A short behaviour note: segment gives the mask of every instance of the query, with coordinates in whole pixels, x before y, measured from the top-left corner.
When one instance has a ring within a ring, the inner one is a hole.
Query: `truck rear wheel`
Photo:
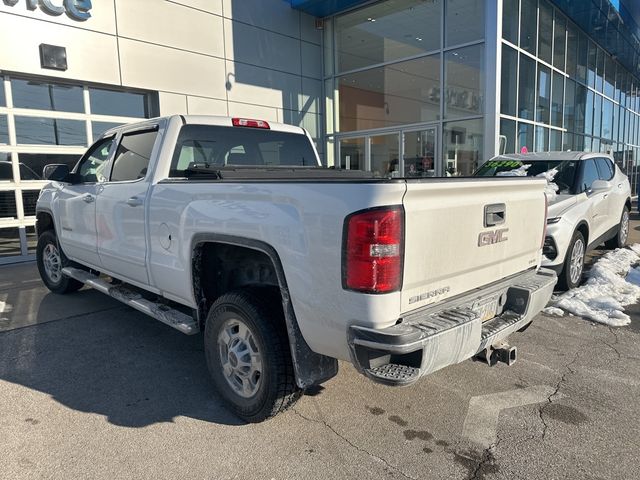
[[[55,234],[53,230],[48,230],[39,235],[36,251],[36,257],[38,269],[42,280],[49,290],[54,293],[61,294],[75,292],[81,288],[83,284],[73,279],[63,275],[62,269],[69,264],[69,261],[60,248]]]
[[[221,296],[210,309],[206,322],[204,338],[207,366],[217,389],[228,408],[239,417],[249,422],[261,422],[292,406],[302,394],[296,385],[286,329],[282,319],[283,313],[278,301],[272,300],[265,291],[247,289],[231,292]]]

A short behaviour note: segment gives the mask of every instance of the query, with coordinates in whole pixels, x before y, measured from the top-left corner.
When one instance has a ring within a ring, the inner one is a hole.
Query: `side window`
[[[123,136],[116,152],[110,181],[113,182],[137,180],[145,177],[147,172],[154,144],[158,134],[157,130],[138,132],[123,135]]]
[[[613,178],[615,172],[614,167],[612,163],[609,159],[603,158],[597,158],[596,161],[600,175],[600,179],[608,181]]]
[[[595,162],[592,158],[584,161],[583,172],[581,185],[581,192],[587,192],[587,193],[591,190],[591,186],[594,181],[599,179],[599,174]]]
[[[105,170],[107,166],[107,160],[115,137],[109,137],[101,140],[94,144],[80,161],[76,170],[79,177],[77,181],[84,183],[89,183],[102,182],[106,181]]]

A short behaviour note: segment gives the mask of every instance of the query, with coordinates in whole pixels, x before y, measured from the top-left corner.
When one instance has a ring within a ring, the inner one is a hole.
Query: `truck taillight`
[[[547,229],[548,209],[548,199],[546,193],[544,194],[545,202],[545,207],[544,224],[542,237],[541,244],[541,248],[543,248],[545,243],[546,233]]]
[[[233,126],[238,127],[246,127],[255,128],[270,129],[269,123],[263,120],[259,120],[240,118],[232,118],[232,122]]]
[[[345,221],[343,247],[343,288],[366,293],[388,293],[401,289],[403,262],[404,213],[402,206],[393,206],[362,211],[354,213],[347,217]]]

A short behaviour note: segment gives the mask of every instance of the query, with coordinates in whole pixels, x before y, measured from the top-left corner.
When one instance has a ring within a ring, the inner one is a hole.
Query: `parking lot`
[[[519,348],[517,364],[490,368],[471,360],[435,373],[410,388],[396,389],[373,384],[343,363],[338,376],[302,398],[293,409],[261,425],[242,424],[222,407],[207,375],[200,334],[189,338],[90,289],[63,298],[46,292],[39,279],[34,263],[0,268],[0,302],[7,304],[0,320],[0,479],[57,478],[251,479],[350,478],[640,478],[637,447],[640,443],[640,305],[626,309],[632,314],[631,326],[614,329],[571,316],[559,318],[541,315],[526,332],[512,336],[511,343]],[[633,220],[631,241],[640,241],[640,220]]]

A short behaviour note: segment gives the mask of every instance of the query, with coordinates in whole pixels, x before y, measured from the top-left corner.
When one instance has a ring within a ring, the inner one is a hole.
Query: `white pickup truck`
[[[557,279],[554,271],[539,269],[546,222],[545,180],[521,178],[462,178],[456,179],[374,178],[371,173],[323,168],[310,138],[302,128],[256,120],[223,117],[173,116],[120,127],[106,132],[79,161],[71,173],[65,165],[48,165],[44,173],[50,182],[42,191],[37,205],[38,267],[45,285],[55,293],[69,293],[87,284],[189,335],[204,331],[205,352],[211,376],[223,399],[237,415],[249,421],[261,421],[287,408],[308,388],[337,375],[338,359],[348,361],[372,380],[389,385],[409,385],[426,374],[476,356],[490,363],[515,361],[516,350],[505,343],[507,335],[527,327],[549,299]]]

